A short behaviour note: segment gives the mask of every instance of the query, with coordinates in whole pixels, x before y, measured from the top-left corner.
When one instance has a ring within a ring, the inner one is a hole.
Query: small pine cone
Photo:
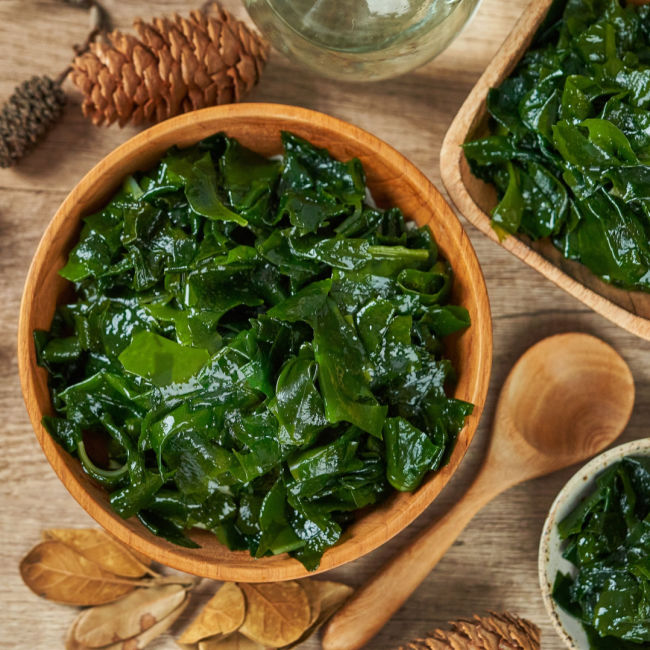
[[[483,617],[475,616],[473,621],[461,620],[451,624],[451,631],[437,630],[424,639],[418,639],[402,647],[401,650],[540,650],[540,631],[533,623],[509,613],[499,614],[491,613],[490,617]]]
[[[82,111],[95,125],[117,123],[122,126],[128,123],[158,122],[181,113],[209,106],[239,101],[258,82],[269,53],[267,44],[243,23],[215,4],[213,14],[194,10],[187,19],[176,15],[170,18],[156,18],[150,23],[136,19],[134,26],[137,36],[115,31],[108,35],[108,42],[91,43],[89,51],[75,58],[72,65],[71,79],[84,95]]]
[[[61,116],[66,100],[66,96],[59,83],[46,76],[35,76],[17,86],[13,94],[0,110],[0,167],[9,167],[15,165],[29,149],[37,143]]]

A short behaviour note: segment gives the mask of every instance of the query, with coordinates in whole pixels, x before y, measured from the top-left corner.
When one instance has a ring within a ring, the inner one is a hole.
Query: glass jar
[[[326,77],[354,81],[373,81],[400,75],[429,61],[446,48],[461,30],[473,13],[480,0],[244,0],[250,15],[260,30],[276,48],[291,59]]]

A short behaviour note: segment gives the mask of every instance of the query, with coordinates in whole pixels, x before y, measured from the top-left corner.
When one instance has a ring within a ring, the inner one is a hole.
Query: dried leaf
[[[237,632],[225,638],[221,637],[216,637],[209,639],[202,640],[198,645],[198,650],[265,650],[267,647],[246,637],[238,632]]]
[[[98,529],[50,529],[43,532],[44,540],[58,540],[68,545],[89,560],[94,562],[106,570],[120,576],[136,578],[141,577],[150,572],[149,567],[150,561],[143,556],[137,555],[119,543],[103,531]]]
[[[66,636],[64,650],[87,650],[87,648],[79,643],[76,639],[75,635],[76,633],[76,629],[77,619],[75,619],[69,628]]]
[[[165,632],[174,624],[186,607],[189,601],[187,594],[184,601],[164,619],[153,625],[137,636],[122,642],[103,647],[102,650],[141,650],[144,648],[156,638]]]
[[[116,576],[78,553],[63,542],[55,541],[45,541],[34,547],[20,563],[21,576],[26,585],[36,594],[60,603],[83,606],[98,605],[114,601],[130,592],[138,585],[138,581]]]
[[[244,596],[240,588],[234,583],[224,583],[211,600],[208,601],[199,614],[184,631],[178,642],[182,644],[194,644],[201,640],[209,637],[224,636],[231,634],[240,628],[245,618],[246,606]]]
[[[315,623],[321,611],[321,602],[320,589],[314,580],[304,579],[301,584],[307,595],[310,607],[310,615],[309,626]]]
[[[312,635],[338,610],[354,591],[352,587],[339,582],[306,579],[301,581],[301,585],[307,594],[312,608],[309,627],[305,631],[297,640],[284,646],[281,650],[288,650],[302,643]],[[318,613],[314,616],[316,608]]]
[[[162,586],[136,590],[117,602],[92,608],[82,612],[73,624],[74,640],[82,646],[93,648],[99,648],[137,636],[165,618],[185,601],[186,589],[177,583]]]
[[[286,582],[254,584],[239,583],[245,595],[247,607],[246,617],[239,631],[249,638],[259,643],[277,648],[291,643],[300,637],[307,628],[310,620],[310,608],[308,598],[300,584],[294,581]]]
[[[353,593],[354,589],[348,585],[332,581],[318,580],[309,580],[310,590],[315,591],[320,602],[320,612],[318,618],[319,621],[324,621],[333,615],[336,611]]]

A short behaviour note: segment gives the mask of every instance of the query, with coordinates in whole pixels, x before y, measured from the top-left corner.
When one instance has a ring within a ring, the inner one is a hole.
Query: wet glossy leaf
[[[339,540],[354,512],[384,499],[390,489],[382,432],[387,415],[402,417],[450,453],[468,410],[445,395],[454,378],[444,354],[444,337],[470,326],[467,310],[449,303],[453,281],[452,265],[441,257],[429,227],[415,227],[398,208],[380,209],[371,205],[360,160],[340,161],[295,135],[284,133],[282,159],[267,159],[220,133],[186,149],[171,149],[153,169],[133,175],[101,210],[88,216],[62,275],[74,283],[75,299],[57,310],[49,331],[35,331],[34,342],[39,363],[48,370],[54,412],[42,422],[55,440],[79,459],[86,474],[110,492],[110,506],[123,518],[135,516],[148,531],[184,548],[197,546],[189,530],[196,525],[214,533],[224,545],[260,557],[287,552],[311,570],[318,567],[322,553]],[[545,199],[554,186],[541,172],[521,190],[547,210],[547,221],[562,220]],[[533,157],[516,159],[533,164]]]
[[[381,437],[381,430],[387,411],[387,407],[379,404],[370,389],[365,352],[352,325],[344,318],[338,307],[332,300],[328,300],[313,321],[314,333],[314,355],[319,367],[319,380],[325,406],[325,414],[329,422],[334,423],[346,421],[377,437]],[[341,372],[341,368],[346,368],[348,372]]]
[[[387,467],[387,477],[392,486],[401,491],[411,491],[419,484],[425,472],[437,466],[442,456],[443,448],[433,442],[425,433],[414,427],[407,421],[402,418],[388,418],[384,426],[384,440],[386,445]]]
[[[205,154],[194,161],[180,156],[168,156],[166,160],[167,172],[174,180],[179,179],[184,186],[188,202],[195,212],[210,219],[228,221],[233,221],[241,225],[246,225],[246,220],[226,207],[218,195],[216,173],[209,154]]]
[[[626,650],[647,645],[650,641],[650,627],[646,614],[650,609],[650,567],[648,560],[650,549],[650,463],[646,457],[628,457],[610,466],[597,477],[594,488],[558,525],[558,532],[565,542],[563,554],[577,568],[572,576],[558,572],[553,589],[553,596],[558,604],[569,613],[582,621],[593,648]]]
[[[646,54],[650,45],[647,7],[618,0],[561,0],[553,4],[550,18],[509,78],[488,94],[487,108],[494,121],[490,134],[464,146],[473,174],[497,187],[498,203],[492,214],[492,223],[499,236],[522,233],[534,239],[549,238],[566,258],[581,262],[604,281],[629,290],[650,291],[648,245],[649,188],[645,163],[650,155],[650,77]]]
[[[269,405],[270,410],[274,413],[282,427],[280,436],[285,436],[292,444],[301,445],[311,442],[315,437],[327,424],[324,412],[323,400],[315,385],[317,370],[317,364],[313,359],[302,357],[295,357],[287,362],[279,375],[276,386],[275,398]]]
[[[508,233],[514,233],[518,231],[522,220],[525,207],[520,185],[517,169],[511,162],[507,165],[509,179],[507,188],[501,200],[492,213],[493,224],[501,228]]]
[[[119,358],[126,371],[147,379],[158,386],[163,386],[173,383],[181,383],[188,380],[204,366],[210,357],[208,351],[202,349],[182,346],[152,332],[140,332],[134,336],[129,346],[121,354]]]

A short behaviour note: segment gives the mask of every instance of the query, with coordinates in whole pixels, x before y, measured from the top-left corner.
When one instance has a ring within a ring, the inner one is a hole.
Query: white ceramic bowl
[[[540,586],[545,606],[557,632],[564,641],[567,647],[573,650],[588,650],[589,646],[587,638],[580,622],[560,608],[552,598],[552,588],[558,570],[575,576],[576,568],[562,557],[562,544],[557,529],[557,523],[561,521],[594,489],[596,477],[606,468],[627,456],[650,456],[650,437],[626,443],[604,452],[582,467],[566,484],[559,493],[552,505],[544,525],[540,542],[538,563]]]

